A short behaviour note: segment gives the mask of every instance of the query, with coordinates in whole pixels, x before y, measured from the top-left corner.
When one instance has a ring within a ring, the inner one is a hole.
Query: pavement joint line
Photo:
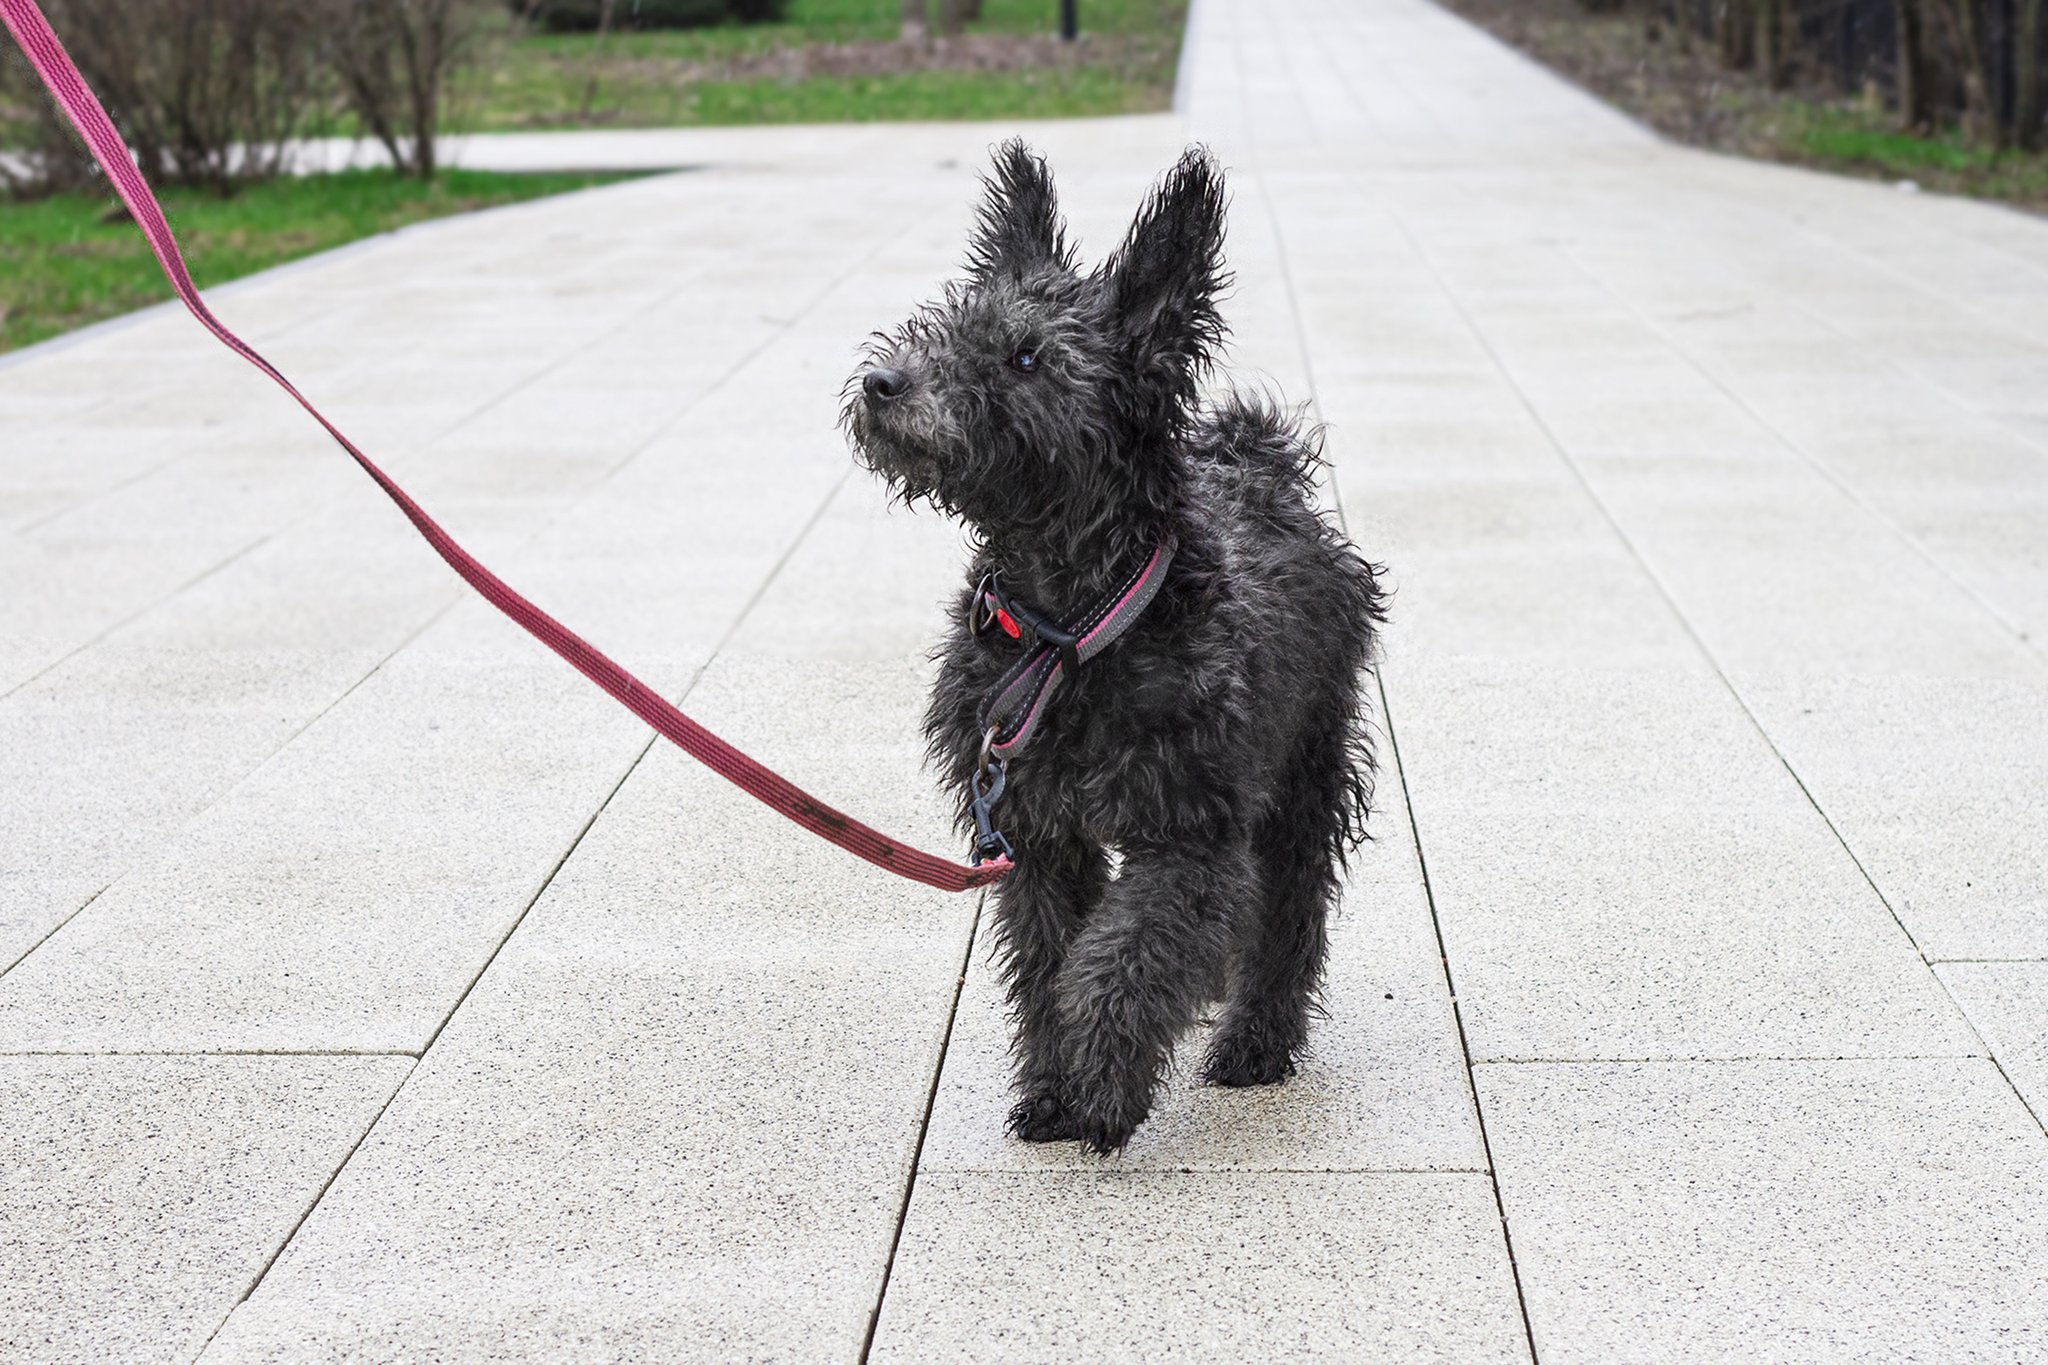
[[[296,1237],[301,1228],[424,1061],[429,1052],[592,829],[662,737],[652,733],[588,817],[417,1053],[413,1064],[358,1139],[343,1156],[308,1207],[254,1277],[234,1307],[247,1302]],[[685,702],[766,592],[845,487],[853,472],[850,466],[843,471],[738,612],[702,664],[692,674],[675,699],[678,706]],[[207,1346],[232,1316],[233,1307],[208,1338]]]
[[[1374,78],[1392,87],[1405,96],[1413,107],[1419,109],[1438,134],[1448,142],[1460,142],[1453,129],[1445,125],[1433,102],[1423,99],[1399,71],[1376,61],[1373,66]],[[1353,107],[1370,118],[1385,137],[1385,127],[1371,111],[1369,103],[1359,97],[1351,72],[1333,64],[1333,75],[1350,96]],[[1375,45],[1364,37],[1364,29],[1354,13],[1346,24],[1347,28],[1362,39],[1352,49],[1371,58]],[[1440,14],[1457,24],[1478,32],[1484,41],[1502,47],[1507,46],[1459,16],[1440,10]],[[1513,49],[1508,49],[1517,59],[1527,62],[1531,60]],[[1325,51],[1335,50],[1325,45],[1319,45],[1318,50]]]
[[[1887,277],[1896,284],[1923,298],[1939,302],[2034,350],[2043,349],[2042,338],[2029,336],[1995,314],[1947,291],[1919,282],[1880,256],[1874,255],[1851,240],[1817,228],[1805,216],[1795,213],[1781,215],[1779,223],[1816,242],[1828,253],[1853,258],[1873,272]],[[2007,252],[1991,243],[1963,237],[1973,248],[1995,250],[2035,275],[2048,275],[2048,268],[2014,253]],[[1953,238],[1963,235],[1945,229],[1943,235]],[[2022,212],[2003,205],[1990,205],[2014,213]],[[1895,222],[1898,210],[1894,205],[1890,210]]]
[[[613,465],[609,467],[567,507],[560,509],[536,532],[537,536],[559,522],[563,515],[584,503],[592,495],[668,435],[701,404],[723,389],[734,378],[792,332],[821,305],[881,253],[901,240],[915,225],[914,218],[892,232],[879,233],[874,242],[839,274],[831,278],[758,343],[674,412],[661,420],[654,430]],[[796,548],[793,543],[743,609],[742,620]],[[843,474],[825,501],[828,505],[847,476]],[[714,651],[714,656],[732,636],[729,630]],[[815,517],[798,537],[807,536]],[[680,289],[663,298],[664,304]]]
[[[2048,651],[2021,626],[1954,572],[1945,560],[1830,466],[1751,404],[1741,392],[1607,280],[1589,267],[1568,245],[1554,247],[1580,274],[1628,312],[1681,361],[1723,395],[1783,447],[1889,532],[1916,556],[2025,647],[2036,662],[2048,666]],[[1988,418],[2033,447],[2034,442],[1936,382],[1893,359],[1880,357],[1880,363],[1976,416]],[[1866,349],[1866,340],[1794,299],[1790,306],[1859,349]]]
[[[417,1060],[421,1052],[402,1049],[290,1049],[59,1049],[44,1049],[0,1050],[0,1057],[183,1057],[194,1058],[217,1057],[408,1057]]]
[[[474,407],[451,419],[432,433],[393,452],[387,449],[381,458],[387,462],[428,451],[516,393],[521,392],[553,371],[581,357],[653,308],[669,301],[684,285],[697,283],[709,267],[700,267],[668,294],[621,318],[610,328],[594,335],[578,346],[501,385],[498,391],[480,400]],[[210,448],[203,442],[195,442],[132,478],[98,489],[18,530],[33,529],[91,507],[98,502],[157,473],[185,462]],[[390,363],[390,354],[363,354],[323,372],[320,379],[328,387],[337,389],[373,367]],[[267,344],[292,333],[302,331],[344,309],[344,304],[314,310],[311,316],[295,319],[292,325],[261,335],[257,338]],[[670,425],[704,395],[700,393],[663,421]],[[399,233],[386,233],[357,244],[379,243],[388,238],[395,238]],[[327,259],[324,253],[291,264],[312,264]],[[597,488],[616,468],[605,470],[589,487]],[[103,402],[112,402],[133,395],[117,391]],[[300,411],[287,395],[281,395],[290,405],[288,411],[296,416]],[[184,305],[172,299],[165,307],[173,305],[182,313]],[[306,434],[326,436],[316,425]],[[756,354],[751,352],[738,363],[742,366]],[[328,453],[322,448],[322,459]],[[638,455],[640,447],[631,453]]]
[[[190,578],[98,632],[0,693],[0,702],[4,702],[15,694],[164,604],[230,566],[296,526],[299,521],[293,521],[280,528],[263,534],[201,570]]]
[[[1298,362],[1308,393],[1306,404],[1319,435],[1326,425],[1306,330],[1301,317],[1298,292],[1289,259],[1286,239],[1274,201],[1257,140],[1247,143],[1248,172],[1257,190],[1272,241]],[[1335,514],[1340,528],[1349,536],[1350,526],[1336,480],[1334,461],[1324,456],[1316,473],[1315,487],[1328,509]]]
[[[1382,668],[1372,670],[1381,705],[1382,721],[1407,817],[1432,929],[1439,951],[1439,961],[1466,1070],[1466,1084],[1496,1205],[1503,1248],[1506,1254],[1524,1334],[1523,1341],[1532,1365],[1539,1365],[1530,1311],[1515,1250],[1512,1231],[1483,1105],[1478,1094],[1475,1064],[1457,992],[1435,895],[1389,701]]]
[[[1971,1052],[1807,1054],[1770,1054],[1719,1056],[1554,1057],[1502,1057],[1477,1059],[1473,1066],[1532,1066],[1555,1065],[1579,1066],[1628,1065],[1706,1065],[1768,1063],[1812,1063],[1880,1061],[1961,1060],[1991,1059],[1988,1051]]]
[[[403,1089],[406,1081],[419,1069],[420,1059],[415,1058],[412,1065],[373,1115],[279,1242],[277,1247],[258,1269],[235,1302],[226,1311],[192,1357],[195,1362],[202,1357],[239,1307],[248,1300],[321,1202]]]
[[[156,850],[219,805],[334,710],[465,599],[465,592],[450,586],[447,599],[352,682],[239,776],[224,785],[213,797],[185,814],[152,848]],[[115,871],[108,881],[64,915],[13,960],[0,967],[1,980],[54,937],[115,885],[127,877],[146,852]]]
[[[960,967],[935,1062],[917,1138],[907,1172],[898,1215],[858,1359],[859,1365],[867,1365],[890,1284],[894,1265],[911,1208],[922,1156],[942,1080],[966,980],[971,966],[982,915],[990,891],[984,887],[977,896]]]
[[[1584,469],[1546,420],[1399,211],[1390,208],[1390,216],[1416,256],[1426,266],[1441,293],[1548,444],[1662,600],[1702,658],[1795,785],[1896,926],[1963,1027],[1970,1032],[2011,1093],[2043,1132],[2048,1134],[2048,1113],[2034,1108],[1969,1015],[1928,960],[1926,952],[1842,832],[1765,726],[1661,577],[1606,501],[1600,496]]]
[[[131,488],[187,457],[201,443],[196,441],[181,448],[129,476],[91,492],[73,502],[65,504],[9,528],[9,534],[24,537],[90,504],[97,499],[113,495]],[[83,411],[75,416],[87,415]],[[95,410],[100,403],[92,405]]]
[[[1043,1180],[1079,1177],[1091,1180],[1130,1179],[1155,1179],[1165,1177],[1201,1178],[1281,1175],[1285,1176],[1432,1177],[1450,1175],[1483,1176],[1492,1174],[1487,1168],[1476,1166],[1412,1167],[1347,1166],[1343,1165],[1181,1166],[1165,1167],[1104,1164],[1100,1169],[1049,1166],[1030,1169],[1007,1167],[936,1167],[930,1174],[1023,1180]]]

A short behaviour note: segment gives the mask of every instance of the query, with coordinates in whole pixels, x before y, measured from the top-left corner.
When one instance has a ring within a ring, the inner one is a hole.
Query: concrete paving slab
[[[1474,1060],[1968,1055],[1977,1045],[1902,931],[1757,732],[1716,681],[1496,667],[1483,674],[1422,666],[1388,666],[1392,715]],[[1403,707],[1404,694],[1429,701]]]
[[[143,1057],[0,1057],[0,1226],[5,1228],[5,1274],[0,1276],[0,1351],[13,1362],[183,1362],[192,1360],[256,1280],[411,1068],[410,1059],[325,1057],[149,1058]]]
[[[1033,1361],[1084,1358],[1095,1361],[1525,1360],[1527,1352],[1489,1181],[1479,1175],[1179,1174],[1160,1172],[1043,1172],[1004,1175],[933,1173],[920,1176],[869,1359],[877,1361]]]
[[[2048,1289],[2037,1269],[2048,1254],[2048,1234],[2035,1213],[2048,1193],[2048,1150],[2039,1127],[1988,1061],[1892,1059],[1869,1061],[1632,1065],[1486,1065],[1475,1069],[1539,1360],[1546,1362],[1904,1360],[2025,1361],[2039,1356],[2048,1327]]]

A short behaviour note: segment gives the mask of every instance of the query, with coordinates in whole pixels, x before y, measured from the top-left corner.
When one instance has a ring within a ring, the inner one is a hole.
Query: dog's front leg
[[[1058,981],[1059,1016],[1067,1055],[1066,1097],[1081,1139],[1101,1154],[1120,1149],[1147,1115],[1175,1044],[1220,982],[1231,951],[1239,918],[1257,902],[1257,876],[1244,837],[1126,850],[1121,876],[1105,892],[1102,905],[1071,944]]]
[[[1108,881],[1106,859],[1101,848],[1081,839],[1026,839],[1017,868],[996,887],[997,925],[1015,1030],[1013,1049],[1020,1100],[1009,1116],[1010,1132],[1027,1141],[1042,1142],[1076,1138],[1081,1134],[1064,1102],[1064,1058],[1055,987],[1070,942],[1101,898]]]

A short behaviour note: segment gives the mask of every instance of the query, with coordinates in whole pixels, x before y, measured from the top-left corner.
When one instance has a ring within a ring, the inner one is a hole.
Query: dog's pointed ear
[[[1222,250],[1227,204],[1222,173],[1205,147],[1191,147],[1154,190],[1134,222],[1124,243],[1104,267],[1115,322],[1141,372],[1155,374],[1177,387],[1191,386],[1195,373],[1208,364],[1221,345],[1225,329],[1215,305],[1216,296],[1229,285]]]
[[[992,169],[983,181],[987,192],[970,245],[969,270],[985,279],[1002,273],[1017,277],[1041,265],[1072,267],[1051,175],[1043,159],[1030,151],[1020,139],[1010,139],[997,148]]]

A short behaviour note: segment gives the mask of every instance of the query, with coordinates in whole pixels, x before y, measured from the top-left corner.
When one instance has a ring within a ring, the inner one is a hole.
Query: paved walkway
[[[2048,1350],[2048,225],[2015,213],[1671,149],[1419,0],[1202,0],[1179,116],[1037,126],[1088,252],[1102,252],[1192,128],[1234,167],[1237,356],[1326,419],[1343,515],[1400,584],[1387,658],[1383,809],[1348,893],[1317,1061],[1279,1092],[1225,1095],[1180,1084],[1120,1161],[1003,1141],[1002,1030],[973,899],[919,891],[809,841],[666,747],[467,594],[297,410],[180,316],[151,312],[0,364],[0,1358],[10,1361],[892,1360],[2032,1361]],[[888,510],[832,428],[854,347],[954,269],[992,125],[663,133],[698,170],[414,229],[217,291],[221,310],[503,572],[731,738],[890,830],[946,847],[942,803],[917,768],[922,654],[960,550],[944,523]]]

